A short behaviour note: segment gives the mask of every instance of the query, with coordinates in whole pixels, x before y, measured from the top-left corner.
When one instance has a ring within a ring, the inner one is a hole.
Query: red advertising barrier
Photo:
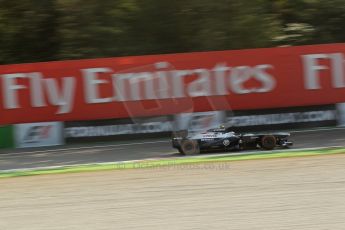
[[[163,115],[194,111],[262,109],[267,108],[329,104],[345,101],[345,44],[322,45],[231,51],[208,52],[130,57],[24,64],[0,66],[0,124],[5,124],[50,121],[87,120]]]

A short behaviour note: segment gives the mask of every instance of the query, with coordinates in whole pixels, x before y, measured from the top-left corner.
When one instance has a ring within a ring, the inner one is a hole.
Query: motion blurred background
[[[253,0],[249,1],[227,0],[208,1],[202,0],[22,0],[15,1],[0,0],[0,73],[2,84],[0,124],[9,126],[0,127],[4,134],[0,146],[32,146],[53,145],[44,138],[56,136],[54,143],[96,141],[105,141],[125,138],[152,137],[186,129],[191,129],[197,132],[221,124],[232,126],[235,131],[259,131],[265,129],[278,129],[305,128],[345,124],[345,116],[337,116],[338,111],[345,115],[345,106],[335,104],[345,101],[340,90],[345,86],[343,41],[345,43],[345,0],[323,0]],[[125,92],[130,92],[133,100],[117,100],[113,92],[116,87]],[[256,48],[289,47],[315,44],[315,46],[286,49],[261,50]],[[113,76],[131,76],[127,88]],[[98,104],[87,100],[91,96],[99,96]],[[307,82],[314,85],[320,84],[320,88],[308,88]],[[30,145],[14,143],[13,139],[22,142],[26,140]],[[227,80],[223,84],[218,82],[219,75]],[[174,73],[182,74],[183,80],[179,81]],[[176,92],[182,95],[176,104]],[[253,49],[241,52],[230,50]],[[53,122],[42,124],[36,124],[31,122]],[[163,97],[154,98],[154,92]],[[67,109],[59,114],[58,109]],[[53,135],[51,130],[60,130]],[[49,61],[77,60],[62,62]],[[162,89],[160,78],[165,85]],[[22,63],[48,62],[35,64]],[[177,84],[170,82],[177,79]],[[59,99],[51,100],[54,96]],[[142,78],[146,73],[146,80]]]
[[[345,42],[345,33],[343,29],[345,22],[345,0],[296,0],[292,1],[284,0],[253,0],[249,1],[229,0],[209,1],[205,0],[89,0],[0,0],[0,64],[35,62],[59,60],[107,57],[199,51],[238,49],[328,43]]]

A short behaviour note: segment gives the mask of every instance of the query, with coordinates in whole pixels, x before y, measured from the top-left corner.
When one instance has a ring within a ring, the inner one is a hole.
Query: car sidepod
[[[210,149],[231,149],[238,148],[239,146],[239,142],[240,138],[236,136],[226,136],[228,137],[212,138],[204,138],[198,139],[198,144],[199,142],[200,149],[205,149],[203,150]]]

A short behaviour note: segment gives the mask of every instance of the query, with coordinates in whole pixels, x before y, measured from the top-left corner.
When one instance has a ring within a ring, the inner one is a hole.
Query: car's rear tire
[[[181,143],[181,153],[187,155],[192,155],[200,153],[200,149],[197,141],[193,140],[183,140]]]
[[[266,135],[261,138],[261,142],[260,144],[263,149],[267,150],[271,150],[275,148],[277,143],[277,141],[275,137],[276,136],[270,135]]]

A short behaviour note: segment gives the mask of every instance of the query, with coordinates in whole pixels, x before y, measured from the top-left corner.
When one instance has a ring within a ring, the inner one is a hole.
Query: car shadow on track
[[[247,149],[239,150],[204,150],[197,154],[190,155],[186,155],[178,152],[174,153],[164,156],[164,158],[175,157],[180,157],[197,156],[208,155],[213,156],[211,155],[216,154],[233,155],[231,154],[237,155],[240,153],[246,154],[247,153],[256,151],[259,153],[264,153],[268,151],[258,148],[245,148]],[[292,148],[277,148],[274,150],[290,149]]]

